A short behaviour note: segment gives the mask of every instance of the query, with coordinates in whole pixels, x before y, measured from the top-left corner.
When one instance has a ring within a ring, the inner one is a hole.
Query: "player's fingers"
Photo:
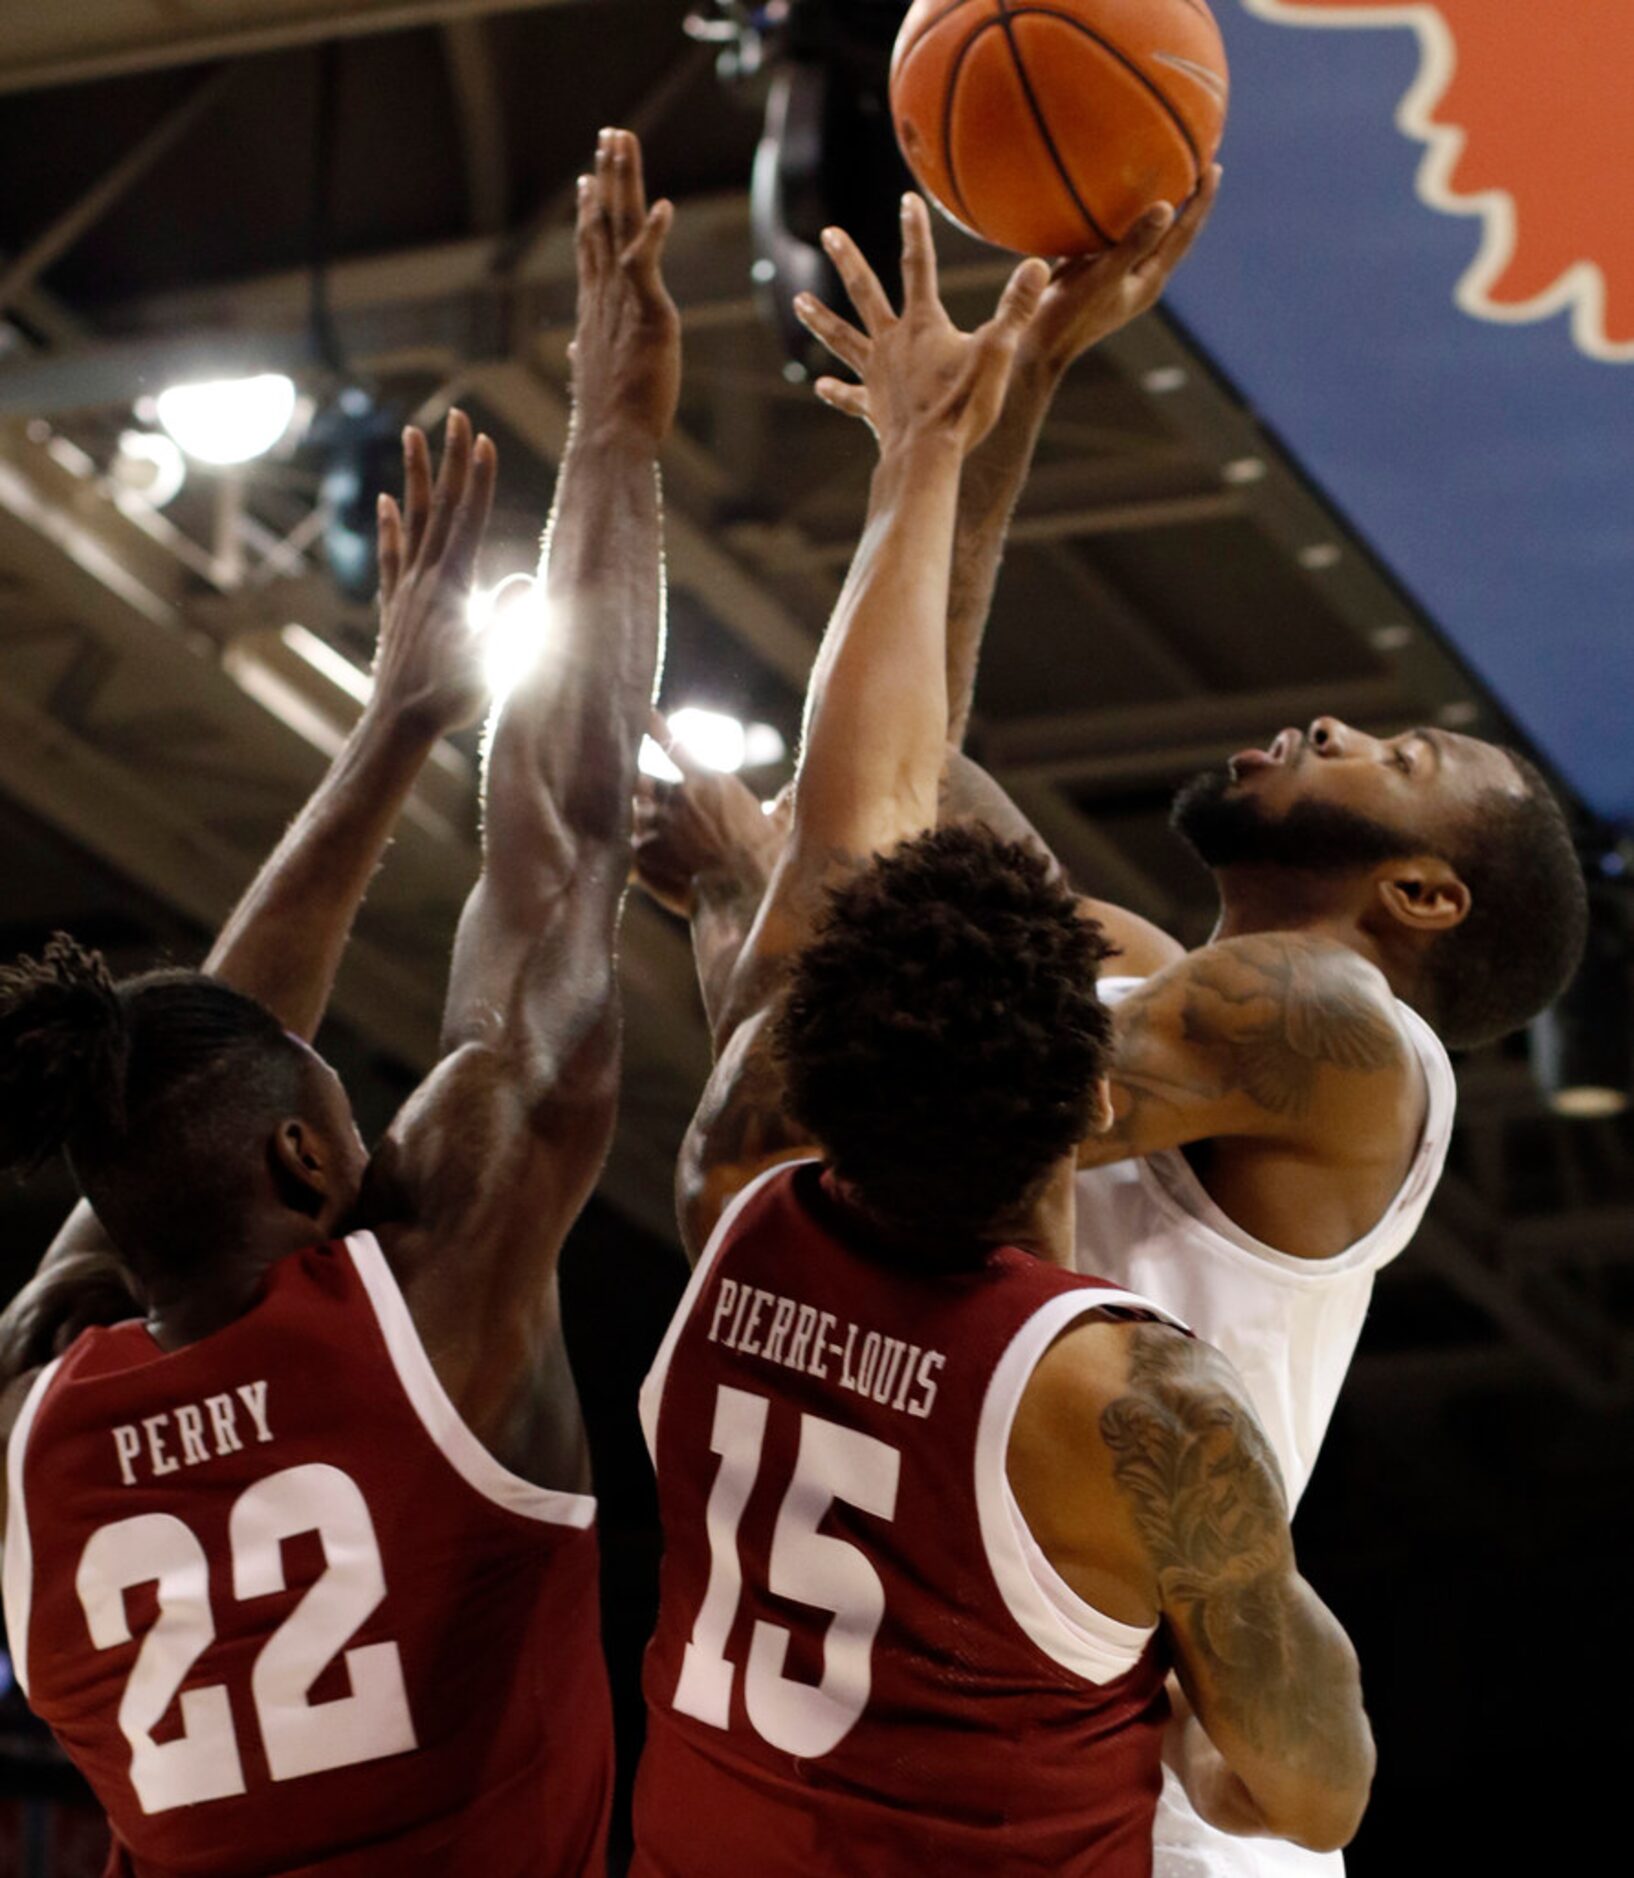
[[[800,294],[795,300],[794,309],[802,324],[837,358],[859,374],[865,371],[872,352],[872,341],[811,294]]]
[[[1037,314],[1051,277],[1048,263],[1038,259],[1030,259],[1023,262],[1012,275],[1002,295],[991,326],[1008,341],[1017,338]]]
[[[472,450],[469,474],[464,494],[453,518],[443,563],[446,576],[456,582],[468,585],[474,578],[477,561],[491,517],[497,477],[497,451],[491,439],[483,434],[477,438]]]
[[[382,607],[389,606],[399,584],[403,563],[403,522],[397,503],[389,494],[381,493],[377,507],[377,537],[379,572],[379,594]]]
[[[404,433],[405,494],[404,499],[404,565],[413,563],[422,545],[430,511],[432,483],[430,451],[424,432],[416,426],[409,426]]]
[[[435,564],[444,553],[455,512],[465,492],[471,448],[470,424],[462,411],[453,408],[448,414],[442,459],[433,493],[423,547],[423,558],[427,564]]]
[[[1159,202],[1147,209],[1137,221],[1114,252],[1117,260],[1126,270],[1133,272],[1145,265],[1159,250],[1174,224],[1175,217],[1173,206],[1166,202]]]
[[[1171,271],[1185,256],[1201,234],[1214,210],[1223,173],[1219,165],[1213,165],[1203,178],[1198,189],[1168,233],[1161,247],[1161,259],[1163,266]]]
[[[904,289],[904,311],[939,304],[939,288],[936,255],[928,211],[923,200],[917,193],[909,192],[902,199],[902,265]]]
[[[871,421],[871,412],[866,391],[862,386],[849,384],[831,377],[824,377],[817,380],[813,391],[822,402],[847,415],[865,421]]]
[[[643,287],[654,292],[660,287],[664,251],[674,222],[674,205],[665,198],[652,207],[635,239],[625,250],[621,258],[624,266]]]
[[[616,129],[602,132],[608,153],[610,176],[608,208],[615,251],[623,255],[640,236],[647,213],[639,147],[630,132]]]
[[[598,279],[604,262],[600,204],[595,177],[583,173],[577,181],[576,251],[581,284]]]
[[[867,332],[873,335],[893,323],[895,317],[882,285],[855,242],[842,229],[831,227],[823,231],[824,248],[836,269]]]

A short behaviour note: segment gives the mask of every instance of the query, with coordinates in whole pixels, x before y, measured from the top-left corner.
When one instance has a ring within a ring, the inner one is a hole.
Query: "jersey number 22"
[[[347,1650],[346,1645],[386,1596],[386,1584],[372,1521],[363,1494],[349,1475],[327,1464],[306,1464],[275,1473],[251,1486],[234,1503],[229,1518],[234,1596],[246,1601],[286,1590],[281,1542],[315,1530],[323,1542],[327,1568],[260,1650],[251,1672],[251,1690],[271,1778],[281,1782],[414,1749],[417,1744],[397,1646],[389,1640]],[[136,1586],[156,1581],[158,1618],[144,1636],[119,1706],[118,1723],[132,1750],[130,1779],[145,1814],[242,1794],[247,1790],[226,1686],[193,1687],[180,1695],[181,1734],[160,1744],[152,1736],[194,1665],[215,1638],[206,1552],[188,1525],[168,1514],[146,1514],[104,1525],[85,1544],[75,1583],[94,1645],[103,1650],[132,1640],[123,1593]],[[312,1685],[343,1649],[352,1694],[316,1705],[307,1699]]]

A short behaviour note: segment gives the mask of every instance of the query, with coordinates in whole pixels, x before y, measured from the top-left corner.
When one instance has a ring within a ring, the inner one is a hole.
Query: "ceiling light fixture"
[[[267,454],[287,432],[296,408],[296,386],[283,374],[264,374],[252,377],[172,386],[157,395],[156,414],[165,431],[190,458],[220,466],[241,464]]]

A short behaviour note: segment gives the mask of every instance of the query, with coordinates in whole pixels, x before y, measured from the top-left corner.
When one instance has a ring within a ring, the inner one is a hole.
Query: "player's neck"
[[[1294,933],[1343,945],[1379,970],[1396,998],[1419,1009],[1424,977],[1423,951],[1409,943],[1391,943],[1388,928],[1370,924],[1363,909],[1335,896],[1319,877],[1311,882],[1282,869],[1235,869],[1217,876],[1221,891],[1221,910],[1211,940],[1216,942],[1268,933]]]
[[[1326,876],[1273,867],[1245,867],[1222,870],[1216,877],[1222,904],[1211,940],[1222,941],[1269,933],[1297,933],[1304,936],[1327,939],[1355,951],[1390,977],[1390,964],[1386,949],[1364,923],[1364,910],[1349,883]]]
[[[141,1261],[149,1302],[148,1329],[163,1349],[177,1350],[216,1333],[246,1314],[260,1298],[268,1272],[283,1258],[313,1243],[319,1235],[296,1215],[286,1213],[256,1221],[234,1235],[230,1251],[212,1252],[204,1269],[200,1260],[176,1265],[162,1258]]]

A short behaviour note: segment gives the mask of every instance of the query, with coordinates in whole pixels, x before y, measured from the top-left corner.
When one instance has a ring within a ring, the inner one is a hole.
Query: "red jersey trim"
[[[820,1159],[814,1155],[774,1163],[739,1191],[721,1215],[695,1267],[639,1394],[639,1413],[646,1444],[655,1469],[657,1464],[658,1427],[664,1389],[675,1349],[731,1233],[747,1206],[774,1178]]]
[[[436,1374],[399,1287],[374,1234],[361,1231],[343,1241],[374,1314],[403,1392],[430,1437],[456,1473],[483,1498],[513,1513],[536,1521],[585,1529],[594,1523],[597,1505],[595,1496],[541,1488],[508,1470],[492,1456],[465,1423]]]
[[[1110,1683],[1136,1667],[1158,1628],[1131,1626],[1113,1619],[1078,1597],[1054,1571],[1029,1531],[1009,1483],[1006,1461],[1011,1431],[1026,1385],[1046,1351],[1075,1321],[1112,1309],[1135,1311],[1184,1331],[1182,1322],[1144,1298],[1126,1291],[1097,1289],[1063,1293],[1039,1307],[1011,1340],[991,1376],[978,1423],[974,1465],[974,1486],[984,1551],[1001,1599],[1020,1628],[1046,1656],[1097,1687]]]
[[[7,1458],[7,1513],[3,1567],[0,1571],[0,1593],[3,1597],[7,1634],[15,1678],[25,1697],[29,1694],[28,1655],[32,1603],[33,1559],[24,1488],[26,1447],[36,1414],[63,1360],[60,1356],[41,1370],[26,1397],[9,1440]]]

